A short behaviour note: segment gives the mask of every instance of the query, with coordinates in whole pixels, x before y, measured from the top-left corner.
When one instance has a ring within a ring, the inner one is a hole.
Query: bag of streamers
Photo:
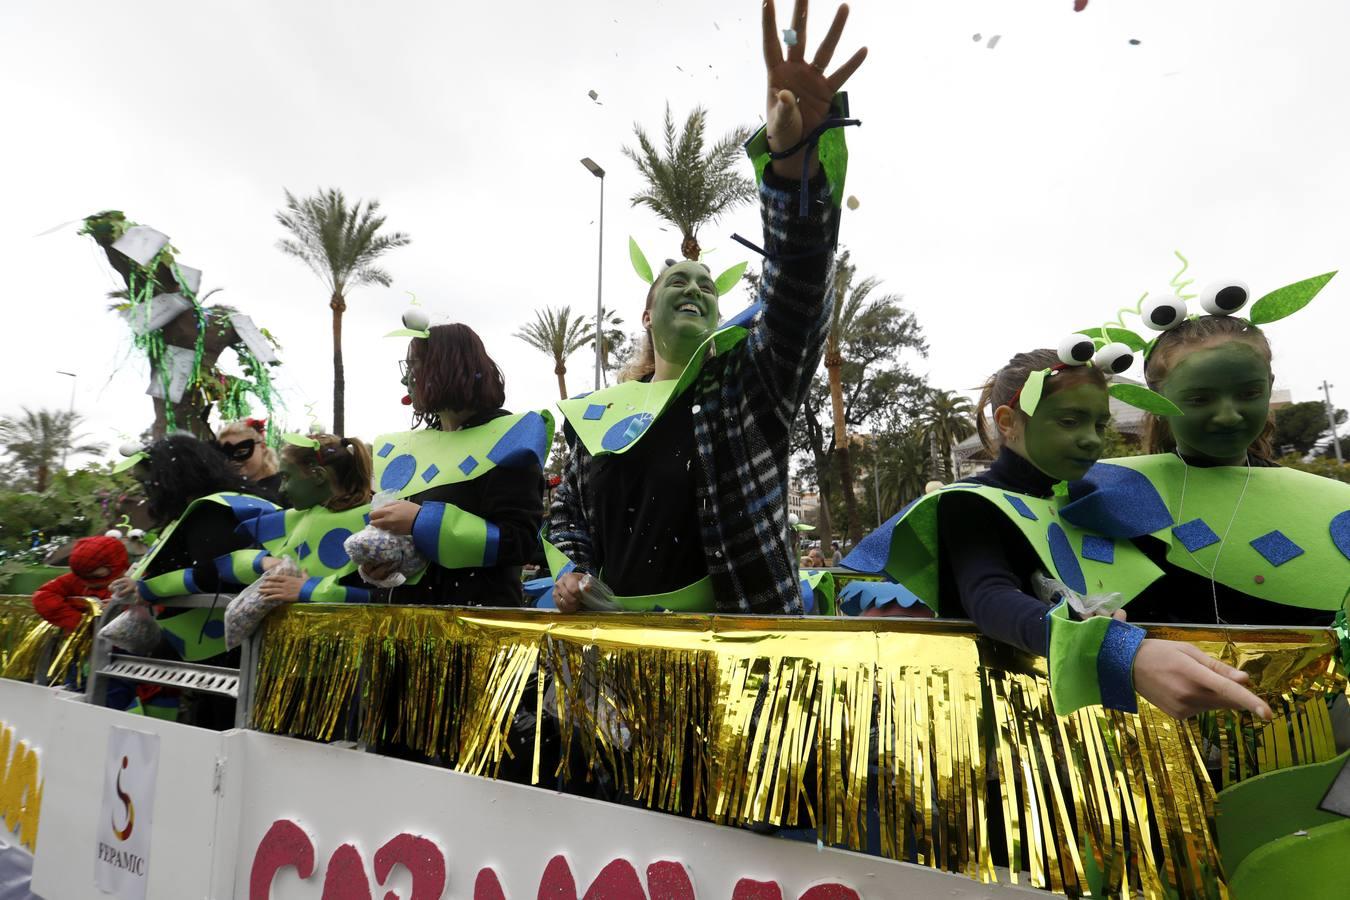
[[[271,611],[291,601],[268,599],[261,594],[261,589],[272,576],[304,577],[296,564],[292,559],[283,559],[279,565],[267,571],[264,575],[242,589],[229,604],[224,614],[225,638],[227,649],[238,647],[256,630]]]
[[[161,638],[161,628],[154,618],[149,607],[142,603],[134,603],[99,632],[100,636],[107,638],[115,646],[137,655],[149,654],[159,645]]]
[[[348,537],[344,543],[344,548],[349,556],[361,569],[361,578],[378,587],[387,588],[397,587],[427,566],[427,561],[417,551],[411,536],[397,535],[368,524],[364,529]],[[387,579],[379,580],[370,578],[366,570],[373,566],[384,566],[391,562],[396,564],[396,569]],[[375,510],[397,499],[393,492],[380,492],[372,498],[371,509]]]

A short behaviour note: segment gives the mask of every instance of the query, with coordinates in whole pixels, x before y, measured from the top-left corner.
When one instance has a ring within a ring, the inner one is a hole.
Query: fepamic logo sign
[[[150,849],[159,744],[159,736],[114,726],[110,731],[105,766],[105,781],[98,827],[95,866],[95,883],[100,890],[123,900],[144,900],[148,881]]]

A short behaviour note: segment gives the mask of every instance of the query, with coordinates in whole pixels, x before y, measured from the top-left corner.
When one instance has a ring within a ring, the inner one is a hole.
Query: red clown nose
[[[401,404],[406,406],[412,404],[412,400],[410,395],[406,395],[401,399]]]

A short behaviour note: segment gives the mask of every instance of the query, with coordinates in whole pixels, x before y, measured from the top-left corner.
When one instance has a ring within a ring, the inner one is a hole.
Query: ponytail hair
[[[282,449],[282,457],[291,464],[301,467],[324,469],[333,489],[333,496],[323,505],[331,511],[343,511],[367,503],[371,495],[372,464],[369,448],[357,438],[341,438],[331,434],[309,435],[320,444],[317,448],[288,444]]]

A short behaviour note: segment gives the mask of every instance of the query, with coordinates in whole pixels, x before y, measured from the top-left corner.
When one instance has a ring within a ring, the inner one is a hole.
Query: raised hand
[[[766,116],[768,142],[775,153],[790,148],[827,118],[833,96],[861,65],[867,54],[866,46],[860,49],[830,75],[824,74],[839,42],[849,11],[847,4],[841,4],[827,33],[810,64],[806,62],[806,30],[809,0],[796,0],[791,25],[796,37],[796,45],[788,46],[786,59],[780,42],[774,0],[763,0],[763,41],[768,91]],[[775,173],[786,178],[799,179],[802,172],[802,151],[789,158],[772,161]],[[814,175],[819,165],[813,150],[808,174]]]

